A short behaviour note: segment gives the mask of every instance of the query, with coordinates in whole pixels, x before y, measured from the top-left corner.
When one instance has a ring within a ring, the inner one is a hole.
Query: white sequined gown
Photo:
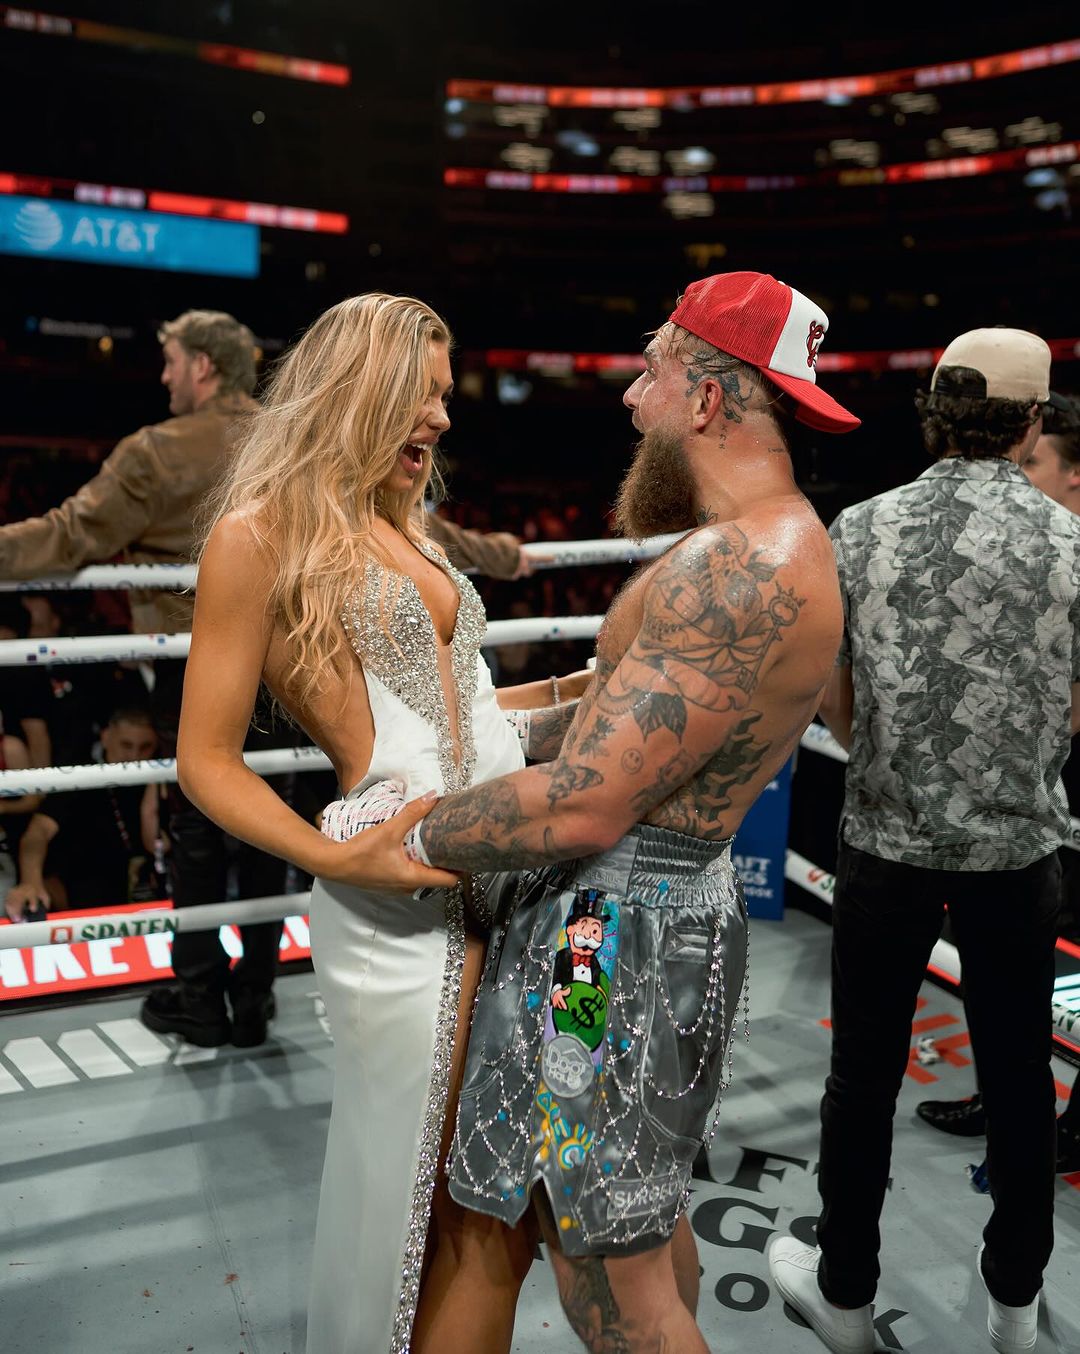
[[[306,1354],[404,1354],[409,1346],[447,1094],[448,1070],[459,995],[465,941],[460,896],[444,890],[425,901],[374,893],[317,880],[310,901],[312,954],[334,1041],[334,1094],[317,1224]],[[461,598],[451,651],[461,759],[457,765],[438,664],[436,631],[412,581],[371,563],[344,616],[347,633],[364,669],[376,733],[370,771],[351,794],[389,776],[405,782],[408,800],[432,789],[451,791],[519,769],[524,764],[518,741],[500,711],[480,648],[485,629],[484,609],[470,582],[433,551],[425,551],[455,581]]]

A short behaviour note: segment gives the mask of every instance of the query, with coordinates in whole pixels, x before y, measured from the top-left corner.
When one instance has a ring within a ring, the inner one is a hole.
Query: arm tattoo
[[[642,818],[679,788],[693,771],[695,766],[694,758],[686,750],[681,749],[661,767],[654,780],[653,784],[638,792],[631,800],[631,805],[638,817]]]
[[[428,817],[429,822],[435,814],[439,815],[442,828],[448,833],[464,833],[490,824],[497,825],[506,831],[513,832],[527,821],[522,814],[517,791],[507,778],[474,787],[471,791],[442,799]],[[424,840],[430,851],[430,839],[425,829]]]
[[[558,763],[550,763],[484,784],[442,799],[426,817],[422,829],[423,844],[430,860],[452,861],[455,869],[477,872],[489,872],[550,863],[564,858],[570,853],[558,850],[553,830],[546,824],[540,829],[534,818],[523,812],[516,782],[521,777],[536,776],[554,779]]]
[[[551,778],[551,785],[547,793],[548,804],[552,809],[558,801],[566,798],[574,792],[594,787],[604,783],[604,778],[599,772],[581,765],[574,765],[562,760],[543,769]]]
[[[728,710],[753,695],[769,652],[782,638],[782,631],[795,624],[805,600],[775,581],[776,567],[764,560],[760,551],[751,552],[746,536],[737,526],[730,524],[715,530],[709,540],[678,563],[657,572],[654,583],[662,601],[649,607],[636,644],[643,666],[664,674],[687,702],[715,712]]]
[[[686,702],[680,694],[662,691],[655,691],[636,683],[630,683],[614,676],[606,688],[597,694],[597,708],[616,716],[631,713],[645,741],[651,733],[665,727],[681,739],[687,721]],[[647,680],[647,674],[641,679]]]
[[[650,763],[649,782],[620,801],[638,817],[697,836],[726,836],[724,818],[736,786],[748,784],[760,770],[771,745],[753,735],[763,713],[751,704],[773,650],[797,621],[806,601],[776,579],[777,568],[730,523],[704,530],[662,562],[650,580],[641,630],[616,670],[608,663],[580,707],[574,728],[554,761],[443,799],[428,815],[422,826],[423,843],[432,862],[464,870],[493,870],[545,864],[574,854],[588,834],[560,832],[560,823],[584,822],[578,800],[608,783],[626,785],[616,774],[587,764],[609,755],[606,740],[621,738],[620,765],[623,777],[640,775]],[[635,729],[642,745],[634,747],[626,735]],[[715,724],[701,722],[701,713],[720,717]]]
[[[797,619],[805,600],[774,581],[777,568],[752,551],[741,529],[730,524],[715,531],[710,540],[657,571],[652,583],[653,593],[640,633],[620,668],[597,694],[596,709],[617,717],[631,712],[645,741],[655,732],[665,729],[682,742],[691,705],[719,715],[746,704],[754,692],[770,650]]]
[[[589,732],[579,741],[578,750],[581,755],[586,757],[607,756],[608,753],[603,744],[616,727],[602,715],[598,714]]]
[[[677,738],[681,738],[685,729],[687,717],[686,704],[682,697],[664,692],[653,692],[649,700],[633,707],[634,717],[646,742],[651,733],[663,728],[670,730]]]
[[[566,734],[575,717],[578,701],[570,701],[560,705],[531,711],[528,742],[525,752],[530,760],[546,762],[558,756]]]
[[[718,713],[741,710],[738,722],[712,757],[690,757],[683,746],[661,767],[652,784],[639,791],[630,802],[636,814],[654,824],[712,839],[728,836],[723,815],[732,806],[731,789],[749,783],[759,771],[771,745],[753,736],[762,712],[748,707],[771,649],[796,620],[805,601],[775,581],[776,568],[754,550],[738,527],[726,526],[698,553],[655,575],[653,598],[629,663],[598,697],[600,706],[620,712],[632,711],[644,742],[664,728],[682,744],[690,706]],[[624,754],[623,771],[635,775],[633,758],[628,765]]]
[[[595,677],[586,692],[577,703],[576,715],[561,749],[563,755],[579,752],[578,742],[595,709],[597,695],[607,681],[615,666],[611,662],[598,656],[596,662]],[[606,750],[601,747],[615,727],[598,715],[596,723],[585,738],[596,735],[595,745],[591,745],[582,755],[591,756],[606,755]]]

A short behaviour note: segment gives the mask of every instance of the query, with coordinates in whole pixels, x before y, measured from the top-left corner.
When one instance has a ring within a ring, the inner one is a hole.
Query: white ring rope
[[[175,760],[170,758],[109,763],[0,771],[0,799],[87,789],[102,789],[156,783],[175,783],[177,779]],[[331,762],[318,747],[301,747],[246,752],[243,758],[249,769],[263,776],[274,774],[332,769]]]
[[[818,752],[832,759],[846,763],[849,759],[848,753],[822,724],[811,723],[800,737],[800,745],[807,750]]]
[[[75,916],[0,926],[0,949],[26,949],[52,945],[113,940],[130,936],[211,930],[224,926],[267,922],[308,913],[310,893],[299,893],[171,909],[167,907],[140,911],[115,912],[86,910]],[[70,936],[57,937],[61,927],[70,932]]]
[[[177,659],[187,657],[191,640],[189,633],[167,634],[148,633],[47,639],[19,639],[0,641],[0,667],[45,666],[73,665],[100,662],[132,662],[166,658]],[[602,615],[525,618],[489,622],[484,642],[486,647],[530,642],[542,642],[587,639],[596,635],[603,621]]]
[[[197,566],[189,564],[121,564],[88,566],[72,574],[45,576],[26,581],[0,581],[0,592],[68,591],[82,589],[127,591],[137,589],[182,590],[196,587]],[[637,542],[621,538],[601,538],[570,542],[537,542],[523,545],[522,550],[536,569],[541,569],[612,563],[631,563],[657,556],[681,538],[684,533],[672,533]]]

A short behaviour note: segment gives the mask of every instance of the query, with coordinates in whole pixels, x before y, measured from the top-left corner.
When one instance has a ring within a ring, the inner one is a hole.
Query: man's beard
[[[180,386],[170,391],[170,413],[175,417],[181,417],[195,412],[195,402],[193,393],[189,387]]]
[[[677,437],[658,428],[645,433],[635,448],[633,459],[617,492],[614,513],[614,524],[619,534],[638,540],[661,534],[687,530],[696,523],[695,497],[696,487],[685,453]]]

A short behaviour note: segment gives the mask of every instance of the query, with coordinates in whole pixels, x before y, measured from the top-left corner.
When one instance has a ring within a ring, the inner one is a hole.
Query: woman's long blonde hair
[[[345,300],[322,314],[277,366],[258,411],[252,414],[222,483],[206,505],[203,543],[217,521],[228,512],[242,511],[277,567],[269,595],[269,611],[287,635],[286,692],[303,707],[323,689],[327,674],[346,672],[349,652],[340,619],[348,594],[363,581],[365,565],[372,556],[389,564],[372,531],[376,514],[384,517],[413,540],[423,539],[421,504],[436,468],[430,462],[406,494],[381,490],[414,426],[433,381],[433,343],[452,343],[449,327],[432,309],[414,298],[371,293]]]

